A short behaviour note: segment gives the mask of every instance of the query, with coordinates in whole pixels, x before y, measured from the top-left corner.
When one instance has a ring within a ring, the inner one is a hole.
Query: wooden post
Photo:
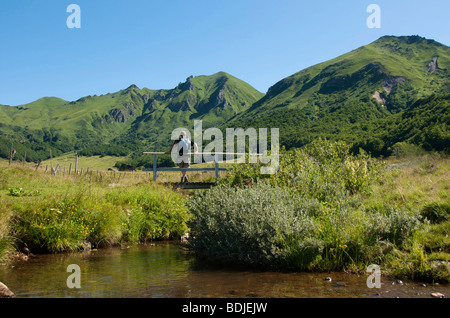
[[[26,159],[26,150],[24,153],[23,163],[23,167],[24,167]]]
[[[9,165],[11,165],[12,157],[12,141],[11,144],[11,150],[9,154]]]
[[[80,173],[80,178],[82,176],[83,172],[83,168],[81,168]]]
[[[36,170],[40,167],[41,161],[40,159],[39,162],[37,166],[36,167],[35,171],[38,171]]]
[[[69,176],[71,174],[72,164],[73,163],[70,163],[69,168]]]
[[[155,153],[153,156],[153,181],[156,181],[157,175],[157,156]]]
[[[114,184],[116,180],[116,171],[114,171]]]
[[[45,168],[44,174],[46,174],[48,167],[48,165],[46,165],[46,170]]]
[[[215,173],[216,181],[218,180],[219,174],[219,169],[218,171],[219,165],[218,160],[218,156],[216,153],[215,158]]]
[[[65,176],[65,172],[66,168],[65,170],[65,164],[64,167],[63,176]]]

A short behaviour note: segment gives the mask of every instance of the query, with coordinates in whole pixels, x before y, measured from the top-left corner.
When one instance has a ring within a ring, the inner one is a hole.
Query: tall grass
[[[3,236],[9,238],[8,245],[19,249],[26,244],[32,252],[54,252],[80,249],[83,244],[88,242],[97,247],[119,244],[125,242],[178,238],[187,231],[186,222],[189,217],[184,196],[162,186],[151,182],[116,184],[111,184],[110,177],[101,176],[74,178],[55,176],[43,176],[30,169],[18,167],[4,167],[0,172],[0,196],[2,208],[0,212],[0,241]],[[12,188],[21,190],[8,191]]]

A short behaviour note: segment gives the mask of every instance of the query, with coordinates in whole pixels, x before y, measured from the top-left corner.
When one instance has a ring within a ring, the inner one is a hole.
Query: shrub
[[[391,207],[385,207],[380,210],[372,211],[368,211],[369,228],[368,229],[369,236],[376,241],[387,241],[397,245],[402,244],[417,228],[419,224],[419,217],[414,213],[408,210]]]
[[[249,263],[264,265],[272,265],[286,262],[289,257],[291,242],[297,242],[311,236],[316,230],[313,220],[299,202],[300,198],[286,189],[265,184],[258,184],[252,187],[233,188],[225,186],[218,186],[194,198],[189,204],[193,217],[188,223],[191,230],[190,241],[192,249],[205,256],[232,262]]]
[[[435,224],[443,222],[450,219],[450,205],[447,203],[440,203],[434,202],[429,204],[428,204],[423,207],[420,214],[423,218],[428,220],[431,224]]]

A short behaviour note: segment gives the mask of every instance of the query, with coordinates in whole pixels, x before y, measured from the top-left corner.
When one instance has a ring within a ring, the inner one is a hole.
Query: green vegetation
[[[177,127],[192,128],[193,119],[201,119],[205,128],[219,125],[260,99],[263,95],[248,84],[224,72],[219,72],[209,76],[190,77],[173,89],[152,90],[145,88],[141,89],[134,85],[118,92],[84,97],[70,102],[55,97],[47,97],[28,104],[13,107],[0,105],[0,157],[9,159],[11,141],[17,152],[14,158],[22,161],[26,150],[26,161],[31,162],[48,159],[52,150],[53,157],[75,151],[84,156],[130,156],[134,159],[141,157],[143,151],[166,149],[169,144],[172,130]],[[117,161],[125,160],[119,157]]]
[[[208,76],[190,77],[173,89],[150,90],[133,85],[119,92],[98,96],[87,96],[71,102],[52,97],[43,98],[30,104],[13,107],[0,105],[0,158],[8,158],[12,141],[16,152],[15,161],[24,159],[46,165],[52,150],[52,166],[73,163],[75,150],[80,156],[78,168],[106,169],[112,166],[130,168],[151,167],[153,158],[141,151],[167,151],[170,147],[170,134],[175,127],[192,128],[194,119],[203,119],[203,127],[279,128],[283,148],[279,172],[273,175],[259,175],[260,164],[231,165],[233,169],[213,189],[193,194],[190,201],[179,193],[149,182],[114,185],[111,175],[102,173],[86,178],[39,176],[34,170],[15,166],[0,169],[0,259],[26,244],[34,251],[60,251],[78,249],[86,240],[98,247],[120,243],[179,237],[190,229],[191,246],[196,255],[234,264],[297,270],[364,270],[368,264],[376,263],[391,274],[415,279],[449,282],[450,241],[449,192],[450,161],[447,157],[450,143],[449,123],[450,95],[450,49],[445,45],[416,36],[397,37],[385,36],[372,43],[330,60],[310,67],[279,81],[264,95],[246,83],[223,72]],[[157,166],[174,166],[169,157],[159,156]],[[193,174],[191,180],[211,178],[210,174]],[[167,181],[176,174],[160,175],[159,180]]]
[[[83,242],[90,242],[94,248],[132,242],[142,242],[147,240],[178,239],[187,232],[186,222],[189,216],[183,195],[159,185],[147,182],[124,182],[113,187],[111,176],[103,174],[75,178],[73,175],[69,177],[44,175],[29,168],[3,166],[0,172],[0,198],[1,202],[0,215],[0,258],[5,259],[8,254],[15,249],[20,250],[25,244],[33,253],[46,252],[54,252],[81,249]]]
[[[336,58],[307,68],[280,81],[271,87],[263,98],[225,124],[226,127],[278,127],[280,131],[280,141],[287,149],[301,147],[318,138],[326,138],[332,140],[341,140],[353,145],[352,151],[357,152],[360,147],[373,156],[389,156],[396,152],[396,144],[403,142],[415,145],[426,150],[448,150],[450,138],[448,130],[450,102],[448,93],[450,73],[450,48],[434,41],[415,36],[395,37],[385,36],[370,44],[359,48]],[[433,71],[429,68],[430,62],[437,56],[437,69]]]
[[[191,230],[191,246],[198,256],[235,264],[269,267],[279,269],[328,271],[333,270],[364,270],[371,263],[379,264],[391,274],[425,280],[450,281],[450,272],[447,263],[450,259],[448,235],[449,226],[448,189],[449,159],[421,158],[422,162],[412,170],[404,168],[397,170],[390,164],[376,160],[363,153],[355,157],[349,153],[350,146],[344,143],[317,140],[306,147],[283,153],[279,173],[261,178],[256,177],[259,164],[238,165],[221,185],[198,195],[189,204],[193,217],[187,222]],[[406,191],[403,187],[412,187],[410,178],[433,180],[419,184]],[[421,173],[421,166],[428,170]],[[432,197],[427,192],[436,193]]]

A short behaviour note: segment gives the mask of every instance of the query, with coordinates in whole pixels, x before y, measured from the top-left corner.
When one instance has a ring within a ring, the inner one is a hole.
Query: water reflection
[[[440,292],[449,298],[450,294],[449,287],[444,285],[428,285],[424,287],[421,283],[392,284],[395,280],[382,277],[381,289],[369,289],[366,285],[366,276],[350,275],[342,273],[292,273],[243,271],[227,269],[198,268],[182,246],[167,242],[161,242],[152,244],[134,246],[127,248],[111,248],[81,253],[40,255],[18,264],[13,268],[0,268],[0,281],[4,282],[18,297],[165,297],[191,298],[206,297],[293,297],[297,298],[322,297],[430,297],[431,292]],[[78,264],[81,270],[81,289],[69,289],[66,284],[67,277],[71,274],[65,271],[70,264]],[[323,279],[327,276],[333,277],[331,282]]]

